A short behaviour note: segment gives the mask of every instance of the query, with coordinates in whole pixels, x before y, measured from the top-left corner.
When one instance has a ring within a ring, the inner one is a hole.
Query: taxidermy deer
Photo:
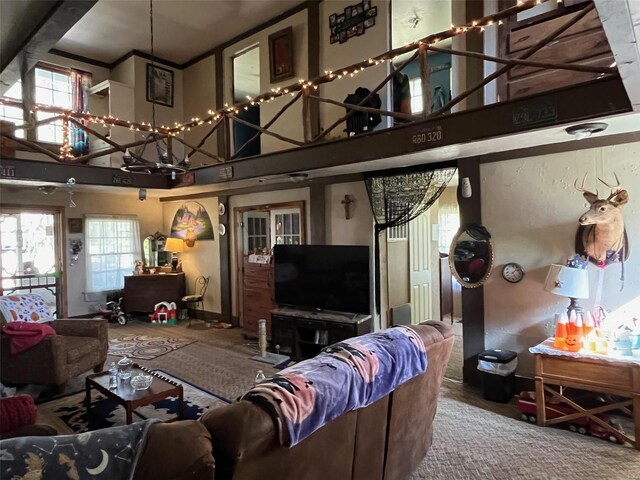
[[[600,266],[604,266],[619,259],[624,261],[629,255],[628,240],[626,234],[621,207],[628,202],[628,192],[620,187],[620,181],[614,173],[617,185],[609,185],[601,179],[597,179],[612,190],[607,199],[599,199],[597,191],[593,193],[585,189],[584,184],[587,177],[586,173],[581,186],[577,187],[577,179],[574,183],[575,188],[583,193],[584,198],[589,202],[590,207],[578,220],[580,224],[576,237],[576,252],[587,255],[592,262]]]

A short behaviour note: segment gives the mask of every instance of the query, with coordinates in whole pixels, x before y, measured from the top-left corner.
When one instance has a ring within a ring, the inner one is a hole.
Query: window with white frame
[[[0,120],[8,121],[16,125],[21,125],[24,123],[23,112],[23,108],[18,106],[0,105]],[[17,81],[3,96],[14,100],[22,101],[22,85],[21,81]],[[23,129],[15,130],[15,136],[23,139],[25,134]]]
[[[423,100],[421,82],[421,78],[419,77],[412,79],[409,80],[411,103],[411,113],[414,114],[421,113],[423,110]]]
[[[301,220],[300,208],[293,208],[291,209],[276,209],[271,211],[271,235],[272,245],[288,244],[291,245],[298,245],[302,243]]]
[[[72,103],[72,90],[70,74],[66,72],[41,68],[35,68],[35,102],[39,104],[44,104],[66,109],[71,109]],[[38,141],[54,143],[59,144],[63,143],[63,124],[61,120],[37,127],[37,132],[36,136]],[[56,116],[58,114],[42,111],[37,111],[36,116],[37,121]]]
[[[136,259],[141,258],[141,248],[138,218],[134,216],[120,216],[88,215],[85,218],[86,260],[86,292],[98,292],[122,289],[124,285],[124,276],[131,273]]]

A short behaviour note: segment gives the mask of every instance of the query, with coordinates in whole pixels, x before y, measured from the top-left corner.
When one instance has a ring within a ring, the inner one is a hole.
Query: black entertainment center
[[[280,307],[271,311],[271,350],[298,360],[313,357],[324,347],[343,340],[371,332],[372,318],[370,314],[370,255],[369,246],[306,245],[275,245],[274,250],[274,283],[275,301]]]
[[[329,311],[316,312],[288,307],[273,309],[271,315],[271,326],[272,332],[271,347],[274,352],[289,356],[294,359],[299,360],[313,357],[323,348],[343,340],[371,332],[372,320],[371,315]]]

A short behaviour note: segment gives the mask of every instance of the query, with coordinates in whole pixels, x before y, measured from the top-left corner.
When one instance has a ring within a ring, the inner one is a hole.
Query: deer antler
[[[585,189],[584,186],[588,173],[585,173],[584,177],[583,178],[582,183],[580,187],[577,186],[577,178],[574,182],[574,187],[579,191],[583,193],[588,193],[597,197],[598,194],[597,189],[595,194]]]
[[[612,189],[612,191],[610,195],[607,199],[607,201],[611,200],[614,197],[622,190],[619,179],[618,178],[616,173],[614,171],[614,175],[616,179],[617,184],[615,185],[611,185],[607,183],[603,180],[598,177],[598,180],[604,184],[608,187]]]

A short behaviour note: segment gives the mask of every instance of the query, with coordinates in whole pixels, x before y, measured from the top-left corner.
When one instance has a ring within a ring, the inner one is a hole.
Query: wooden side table
[[[636,448],[640,450],[640,364],[632,361],[602,359],[590,357],[589,358],[564,355],[559,350],[557,355],[535,353],[537,420],[538,426],[548,426],[559,423],[569,422],[581,417],[586,417],[592,422],[621,437]],[[618,402],[590,407],[580,405],[565,395],[564,391],[566,387],[619,396],[625,399]],[[613,410],[620,410],[632,416],[634,421],[635,439],[630,438],[627,434],[619,431],[596,415]],[[550,419],[546,419],[546,405],[545,394],[549,394],[576,409],[576,413],[566,415]]]
[[[176,382],[144,367],[134,364],[132,371],[132,376],[137,374],[138,369],[154,377],[152,384],[147,390],[134,390],[128,381],[118,381],[118,386],[115,390],[109,388],[109,371],[91,374],[86,377],[86,389],[85,406],[88,415],[90,413],[91,399],[91,388],[97,390],[108,398],[112,399],[125,408],[127,425],[132,424],[132,414],[135,409],[142,406],[148,405],[163,399],[178,396],[178,404],[177,417],[168,421],[180,419],[183,415],[183,386]]]

